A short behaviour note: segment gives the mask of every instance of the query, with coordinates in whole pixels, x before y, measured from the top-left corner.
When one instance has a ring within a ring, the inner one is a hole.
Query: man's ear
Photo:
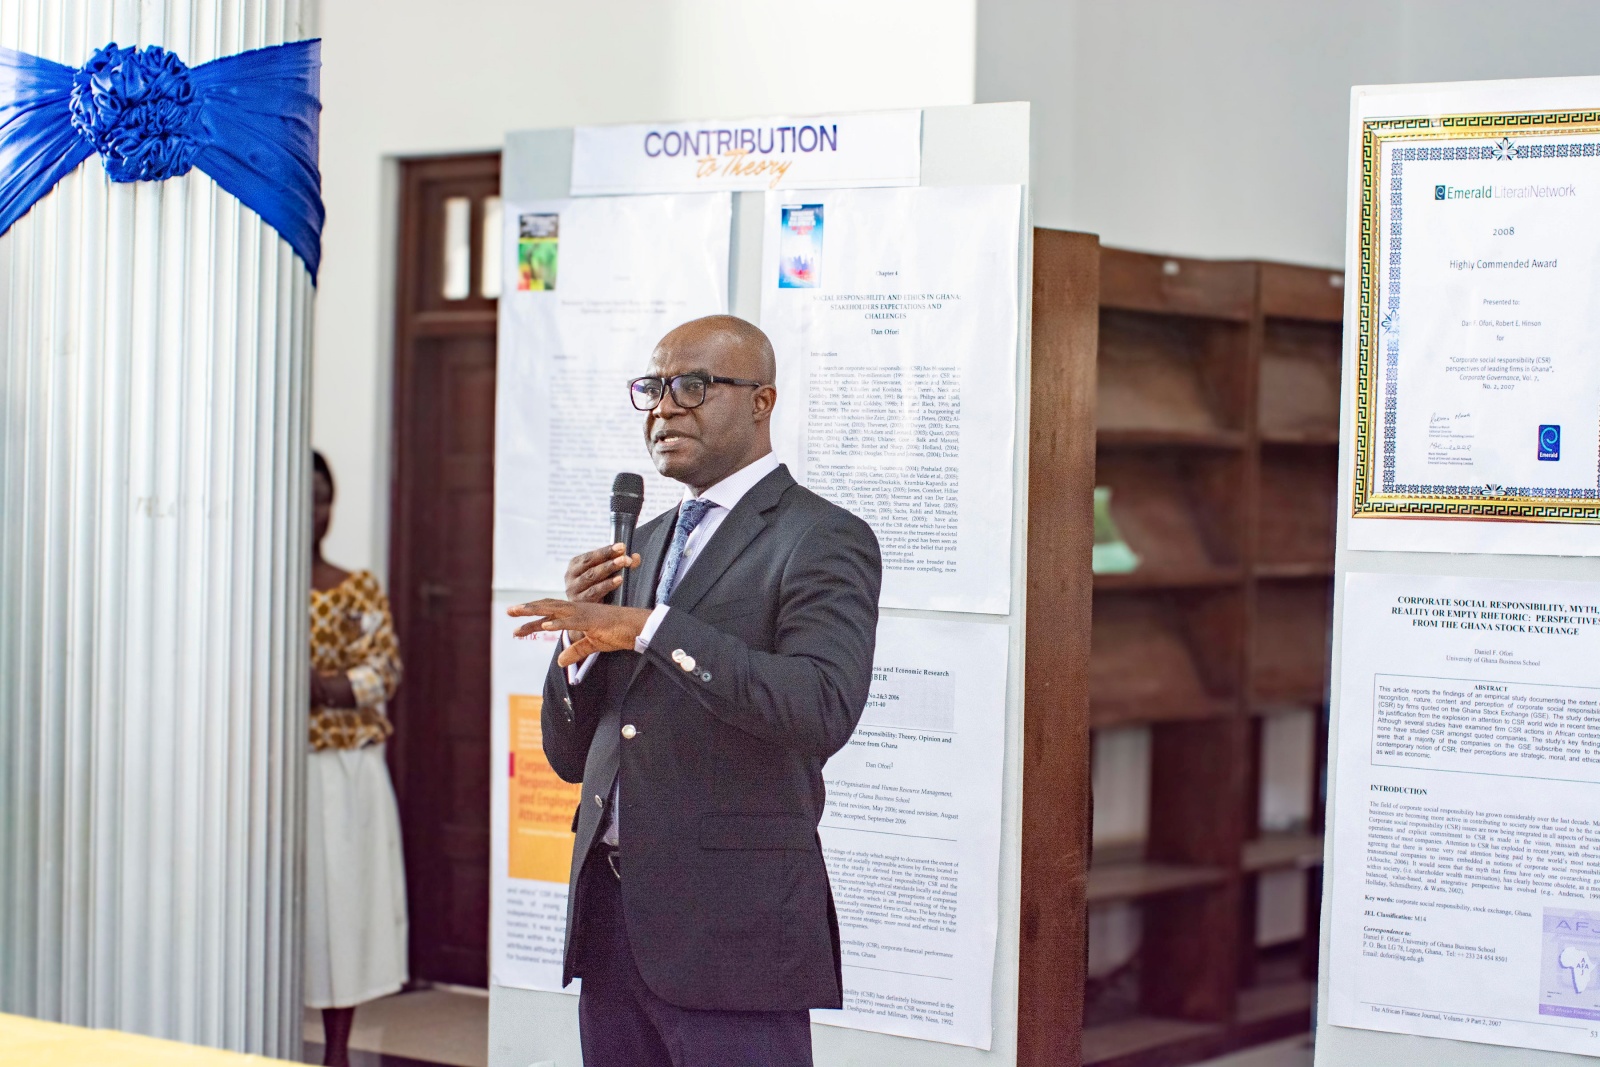
[[[759,423],[769,420],[776,403],[777,391],[775,385],[763,385],[753,391],[753,413],[755,421]]]

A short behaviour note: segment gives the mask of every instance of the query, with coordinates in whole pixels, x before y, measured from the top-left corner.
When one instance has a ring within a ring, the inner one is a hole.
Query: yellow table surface
[[[260,1067],[290,1062],[114,1031],[89,1029],[0,1013],[0,1067],[184,1067]]]

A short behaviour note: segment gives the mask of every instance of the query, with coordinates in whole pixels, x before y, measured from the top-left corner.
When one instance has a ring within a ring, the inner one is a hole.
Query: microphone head
[[[623,514],[637,518],[642,511],[644,492],[643,478],[639,473],[623,472],[616,475],[613,482],[610,509],[613,514]]]

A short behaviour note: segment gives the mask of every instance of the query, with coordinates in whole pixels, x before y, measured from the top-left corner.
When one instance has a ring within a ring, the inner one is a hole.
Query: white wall
[[[1107,245],[1208,257],[1269,258],[1331,267],[1343,263],[1345,158],[1350,86],[1356,84],[1594,74],[1600,71],[1600,4],[1575,0],[1343,0],[1337,3],[1246,0],[983,0],[978,15],[977,99],[1033,101],[1035,218],[1038,225],[1098,232]]]
[[[321,0],[324,47],[322,168],[328,219],[315,337],[313,438],[337,470],[342,495],[328,550],[343,565],[386,568],[392,295],[393,157],[498,147],[506,130],[644,119],[967,103],[976,100],[1033,100],[1036,214],[1038,224],[1098,232],[1107,244],[1181,254],[1270,258],[1333,266],[1343,259],[1344,126],[1351,84],[1596,73],[1600,68],[1600,4],[1574,0],[1363,0],[1318,4],[1281,0],[938,0],[820,0],[802,9],[761,0],[611,0],[605,4],[553,3],[548,0]]]
[[[506,131],[599,122],[972,103],[976,0],[821,0],[799,7],[756,0],[607,0],[603,3],[556,3],[532,0],[322,0],[323,70],[322,169],[327,218],[315,333],[313,439],[336,471],[341,496],[328,546],[329,557],[345,565],[386,569],[394,226],[393,159],[398,156],[498,148]]]

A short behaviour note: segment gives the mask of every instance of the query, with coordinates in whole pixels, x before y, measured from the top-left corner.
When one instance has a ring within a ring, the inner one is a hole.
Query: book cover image
[[[781,231],[778,288],[814,288],[819,286],[822,260],[823,240],[823,204],[818,204],[782,206],[781,211]]]
[[[553,291],[556,287],[558,259],[559,227],[559,214],[520,214],[519,219],[517,288],[521,291]]]
[[[1600,980],[1595,973],[1600,964],[1600,912],[1574,909],[1545,908],[1543,915],[1543,933],[1539,1014],[1589,1020],[1600,1020]]]

